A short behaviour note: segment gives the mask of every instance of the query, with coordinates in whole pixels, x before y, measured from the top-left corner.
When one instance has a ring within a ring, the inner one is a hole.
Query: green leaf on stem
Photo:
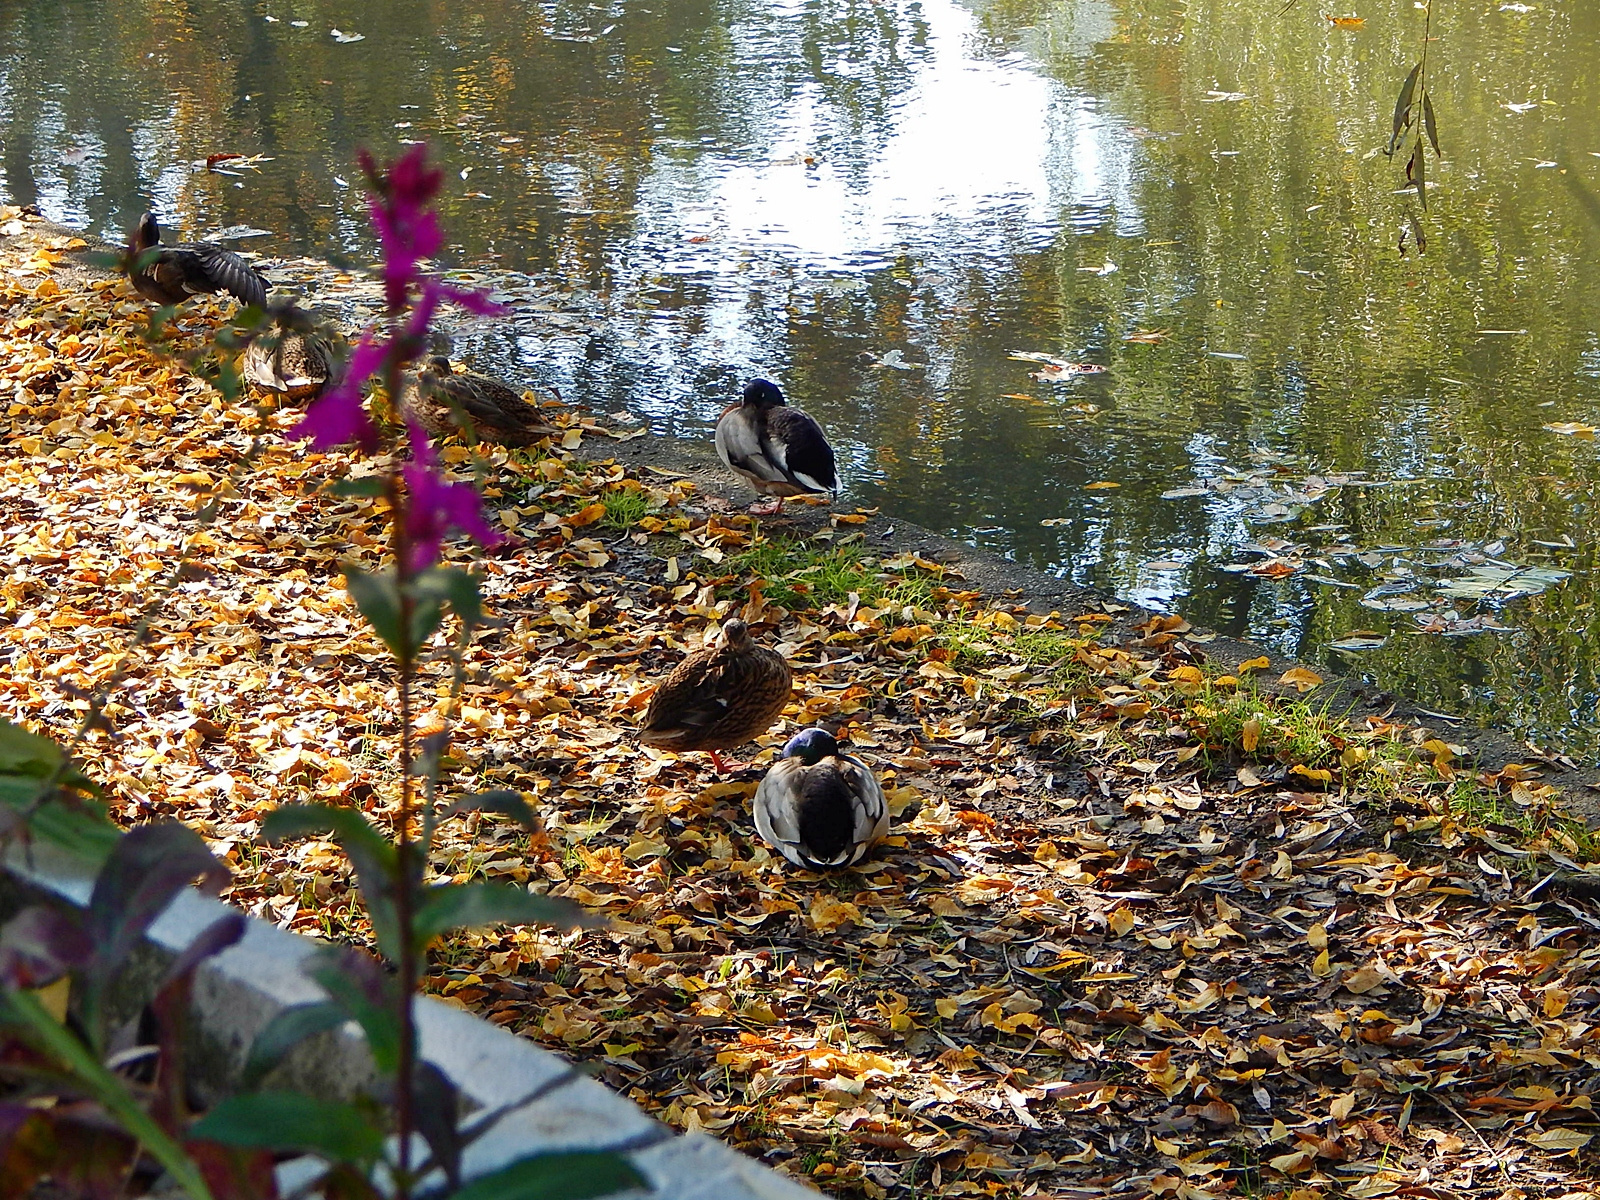
[[[467,795],[454,800],[446,807],[442,815],[447,817],[475,811],[496,813],[512,817],[526,830],[532,831],[539,829],[539,821],[535,811],[520,791],[509,789],[497,789],[486,792]]]
[[[384,495],[388,485],[383,477],[376,475],[370,475],[357,478],[349,478],[337,481],[329,485],[326,490],[333,495],[343,497],[355,497],[376,498]]]
[[[26,814],[30,834],[75,856],[94,862],[103,861],[121,834],[105,816],[102,805],[58,790],[56,796],[40,799],[47,782],[58,775],[61,787],[98,794],[99,790],[93,782],[65,761],[65,753],[55,742],[0,719],[0,805],[13,812],[0,812],[0,830],[15,826],[22,814]]]
[[[1408,127],[1411,121],[1411,109],[1416,86],[1423,65],[1419,62],[1412,70],[1405,81],[1396,103],[1393,118],[1392,134],[1387,153],[1392,155],[1398,147],[1404,130]]]
[[[1441,154],[1433,107],[1431,101],[1431,93],[1425,90],[1422,99],[1422,114],[1423,126],[1436,156]]]
[[[84,1024],[98,1046],[103,1032],[100,1021],[108,988],[112,987],[126,961],[157,917],[170,905],[176,895],[198,878],[210,891],[220,891],[232,873],[210,853],[201,836],[176,820],[135,827],[119,839],[96,877],[84,924],[95,949],[84,973],[82,999]]]
[[[619,1155],[607,1152],[570,1152],[539,1155],[523,1159],[471,1181],[453,1193],[452,1200],[584,1200],[611,1195],[629,1188],[643,1188],[647,1183],[635,1168]]]
[[[1407,165],[1407,183],[1416,189],[1420,207],[1426,211],[1427,205],[1425,170],[1425,156],[1423,140],[1419,135]]]
[[[247,1089],[256,1087],[264,1077],[277,1067],[293,1048],[312,1036],[338,1028],[352,1019],[342,1006],[328,1002],[312,1002],[289,1007],[279,1012],[254,1038],[242,1075],[242,1084]]]
[[[366,1166],[376,1162],[382,1153],[383,1135],[362,1109],[350,1104],[318,1099],[301,1093],[285,1091],[266,1091],[232,1096],[219,1103],[188,1131],[188,1137],[232,1147],[298,1151],[313,1154],[332,1162]]]
[[[359,885],[382,952],[394,959],[400,946],[394,900],[394,889],[398,873],[396,848],[356,810],[323,804],[307,805],[285,805],[268,814],[262,822],[262,838],[270,843],[296,837],[332,835],[355,866]]]
[[[393,572],[369,572],[346,562],[342,567],[347,589],[362,615],[380,638],[397,658],[408,658],[408,651],[402,637],[400,597]]]
[[[593,920],[577,907],[566,901],[529,892],[517,885],[501,882],[478,882],[467,884],[446,884],[426,888],[414,918],[418,949],[424,948],[436,937],[451,929],[476,927],[493,924],[542,924],[570,927],[593,925]]]
[[[400,1016],[404,999],[398,978],[372,957],[356,951],[338,951],[330,948],[312,960],[306,972],[326,990],[332,1003],[360,1026],[366,1038],[368,1049],[380,1073],[391,1076],[398,1070],[403,1034]]]
[[[463,624],[470,628],[480,624],[482,617],[482,603],[477,578],[469,572],[460,568],[433,567],[422,573],[414,580],[412,586],[420,604],[423,598],[448,601]]]

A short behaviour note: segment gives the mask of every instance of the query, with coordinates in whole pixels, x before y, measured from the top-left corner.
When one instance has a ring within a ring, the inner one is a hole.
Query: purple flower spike
[[[324,450],[356,440],[369,452],[377,446],[377,432],[366,412],[362,390],[364,383],[380,369],[388,352],[388,345],[373,340],[369,332],[357,346],[339,383],[309,406],[303,419],[289,431],[288,437],[293,440],[312,437],[314,450]]]
[[[415,421],[407,421],[413,460],[401,469],[409,492],[406,510],[406,530],[410,545],[409,572],[419,573],[434,564],[439,558],[444,538],[453,531],[465,532],[487,548],[499,544],[504,538],[492,530],[483,519],[481,496],[470,484],[450,482],[443,478],[439,461],[425,431]]]
[[[427,166],[425,145],[418,144],[395,161],[380,178],[380,186],[371,203],[371,217],[383,246],[386,299],[392,313],[404,308],[410,286],[419,281],[418,263],[438,252],[444,240],[437,216],[429,206],[442,183],[442,171]],[[370,175],[377,175],[369,157],[362,160]]]

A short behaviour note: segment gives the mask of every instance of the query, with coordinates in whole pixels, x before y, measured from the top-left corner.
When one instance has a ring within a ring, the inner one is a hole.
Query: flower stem
[[[416,649],[411,640],[415,602],[411,590],[411,548],[406,519],[406,505],[397,471],[388,480],[399,613],[400,642],[398,689],[400,713],[400,799],[397,838],[396,920],[399,938],[400,1014],[400,1041],[397,1068],[397,1114],[398,1158],[395,1193],[397,1200],[409,1200],[412,1182],[411,1169],[416,1042],[414,999],[419,978],[414,928],[416,883],[420,882],[422,871],[411,866],[415,848],[411,835],[414,804],[412,765],[414,756],[412,698]],[[398,394],[401,365],[391,358],[387,383],[391,397]]]

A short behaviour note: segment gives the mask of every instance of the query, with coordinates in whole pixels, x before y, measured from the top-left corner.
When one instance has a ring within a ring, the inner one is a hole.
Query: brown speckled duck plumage
[[[676,751],[709,751],[721,766],[717,751],[741,746],[768,730],[777,721],[792,692],[792,676],[788,665],[780,654],[755,644],[744,621],[735,618],[725,621],[715,642],[685,658],[667,677],[652,696],[641,723],[641,738],[646,744]]]
[[[314,332],[286,331],[274,337],[263,337],[251,342],[243,359],[242,372],[247,382],[258,392],[297,402],[315,399],[337,378],[343,361],[343,346],[334,340]]]
[[[455,370],[448,359],[437,355],[409,386],[402,407],[436,437],[462,433],[463,420],[469,423],[477,440],[512,446],[527,446],[560,432],[543,420],[540,410],[509,385],[486,375]]]

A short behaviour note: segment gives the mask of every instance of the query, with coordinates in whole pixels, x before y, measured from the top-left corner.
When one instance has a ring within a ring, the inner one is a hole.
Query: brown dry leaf
[[[860,923],[862,916],[860,909],[852,903],[839,901],[819,895],[812,902],[807,914],[808,920],[812,928],[819,933],[833,932],[845,924]]]
[[[1277,680],[1281,684],[1294,686],[1298,692],[1303,693],[1321,685],[1323,681],[1322,677],[1307,668],[1297,667],[1288,670]]]

